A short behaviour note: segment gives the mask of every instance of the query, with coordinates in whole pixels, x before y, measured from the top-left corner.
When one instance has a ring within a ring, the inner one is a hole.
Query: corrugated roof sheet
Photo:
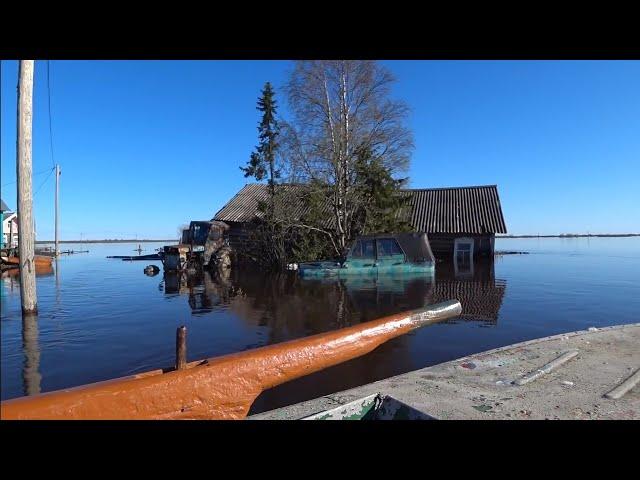
[[[506,227],[496,185],[483,186],[460,187],[429,189],[413,189],[405,191],[412,196],[412,205],[410,222],[417,230],[436,233],[507,233]]]
[[[212,220],[227,222],[248,222],[261,215],[258,209],[259,202],[267,203],[269,200],[268,186],[264,184],[247,184],[220,210],[215,214]],[[292,215],[295,218],[301,218],[305,212],[305,205],[302,199],[306,186],[297,184],[286,184],[277,186],[285,192],[284,198],[285,207]],[[327,225],[332,223],[331,207],[327,204],[322,209],[327,218]]]
[[[416,230],[431,233],[507,233],[496,185],[487,186],[459,187],[428,189],[408,189],[403,191],[412,197],[410,212],[405,212],[410,222]],[[213,220],[228,222],[249,222],[258,215],[258,202],[268,202],[268,189],[266,184],[247,184],[220,210],[214,215]],[[294,216],[299,218],[304,212],[304,204],[301,200],[305,185],[288,184],[279,186],[286,191],[285,200]],[[324,207],[327,217],[327,226],[333,223],[330,204]]]

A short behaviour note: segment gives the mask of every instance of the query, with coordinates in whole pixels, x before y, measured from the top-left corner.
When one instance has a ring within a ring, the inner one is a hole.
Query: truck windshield
[[[363,239],[357,241],[352,249],[351,256],[354,258],[375,258],[374,239]]]
[[[193,243],[197,245],[204,245],[207,239],[209,228],[209,223],[195,223],[191,226]]]
[[[377,239],[377,251],[378,257],[390,256],[397,255],[403,255],[404,252],[402,250],[395,239],[391,238],[385,239]]]

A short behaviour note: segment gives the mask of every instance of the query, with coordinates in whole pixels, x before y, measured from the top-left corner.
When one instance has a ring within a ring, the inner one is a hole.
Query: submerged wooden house
[[[403,194],[411,196],[410,207],[402,213],[416,231],[427,232],[433,253],[436,258],[444,258],[456,255],[470,258],[478,256],[492,256],[494,252],[495,233],[507,233],[505,222],[496,185],[422,189],[405,189]],[[231,247],[239,247],[247,240],[255,218],[260,216],[259,204],[268,200],[267,184],[246,184],[228,203],[215,214],[212,220],[225,222],[230,227],[228,234]],[[279,185],[285,197],[291,212],[295,215],[303,215],[305,206],[301,195],[304,185],[292,184]],[[331,223],[332,209],[328,204],[325,209],[327,217],[327,223]]]
[[[427,232],[433,253],[437,257],[452,256],[458,252],[469,252],[474,256],[492,256],[495,250],[495,233],[505,234],[507,231],[496,184],[495,185],[477,186],[425,189],[411,189],[406,191],[412,198],[409,222],[417,230]]]

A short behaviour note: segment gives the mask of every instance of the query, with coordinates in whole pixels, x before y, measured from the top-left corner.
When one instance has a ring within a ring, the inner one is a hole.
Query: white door
[[[463,237],[461,238],[456,238],[454,242],[454,258],[455,274],[473,274],[473,262],[474,240],[473,238]]]

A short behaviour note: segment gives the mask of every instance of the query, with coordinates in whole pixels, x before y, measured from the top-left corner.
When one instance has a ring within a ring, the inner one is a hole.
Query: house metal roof
[[[412,197],[412,205],[410,222],[414,228],[421,231],[437,233],[506,233],[507,231],[496,185],[459,187],[426,189],[413,189],[405,191]]]
[[[408,219],[416,230],[431,233],[507,233],[505,222],[496,185],[479,186],[421,189],[404,189],[404,193],[412,197],[410,212],[406,212],[401,215],[409,215]],[[251,183],[244,186],[227,204],[214,215],[213,220],[228,222],[248,222],[261,215],[258,209],[259,202],[268,202],[268,185]],[[284,197],[288,210],[298,219],[304,214],[305,205],[301,198],[306,185],[296,184],[287,184],[279,186],[285,193]],[[327,218],[327,226],[332,223],[331,205],[327,204],[323,208]]]

